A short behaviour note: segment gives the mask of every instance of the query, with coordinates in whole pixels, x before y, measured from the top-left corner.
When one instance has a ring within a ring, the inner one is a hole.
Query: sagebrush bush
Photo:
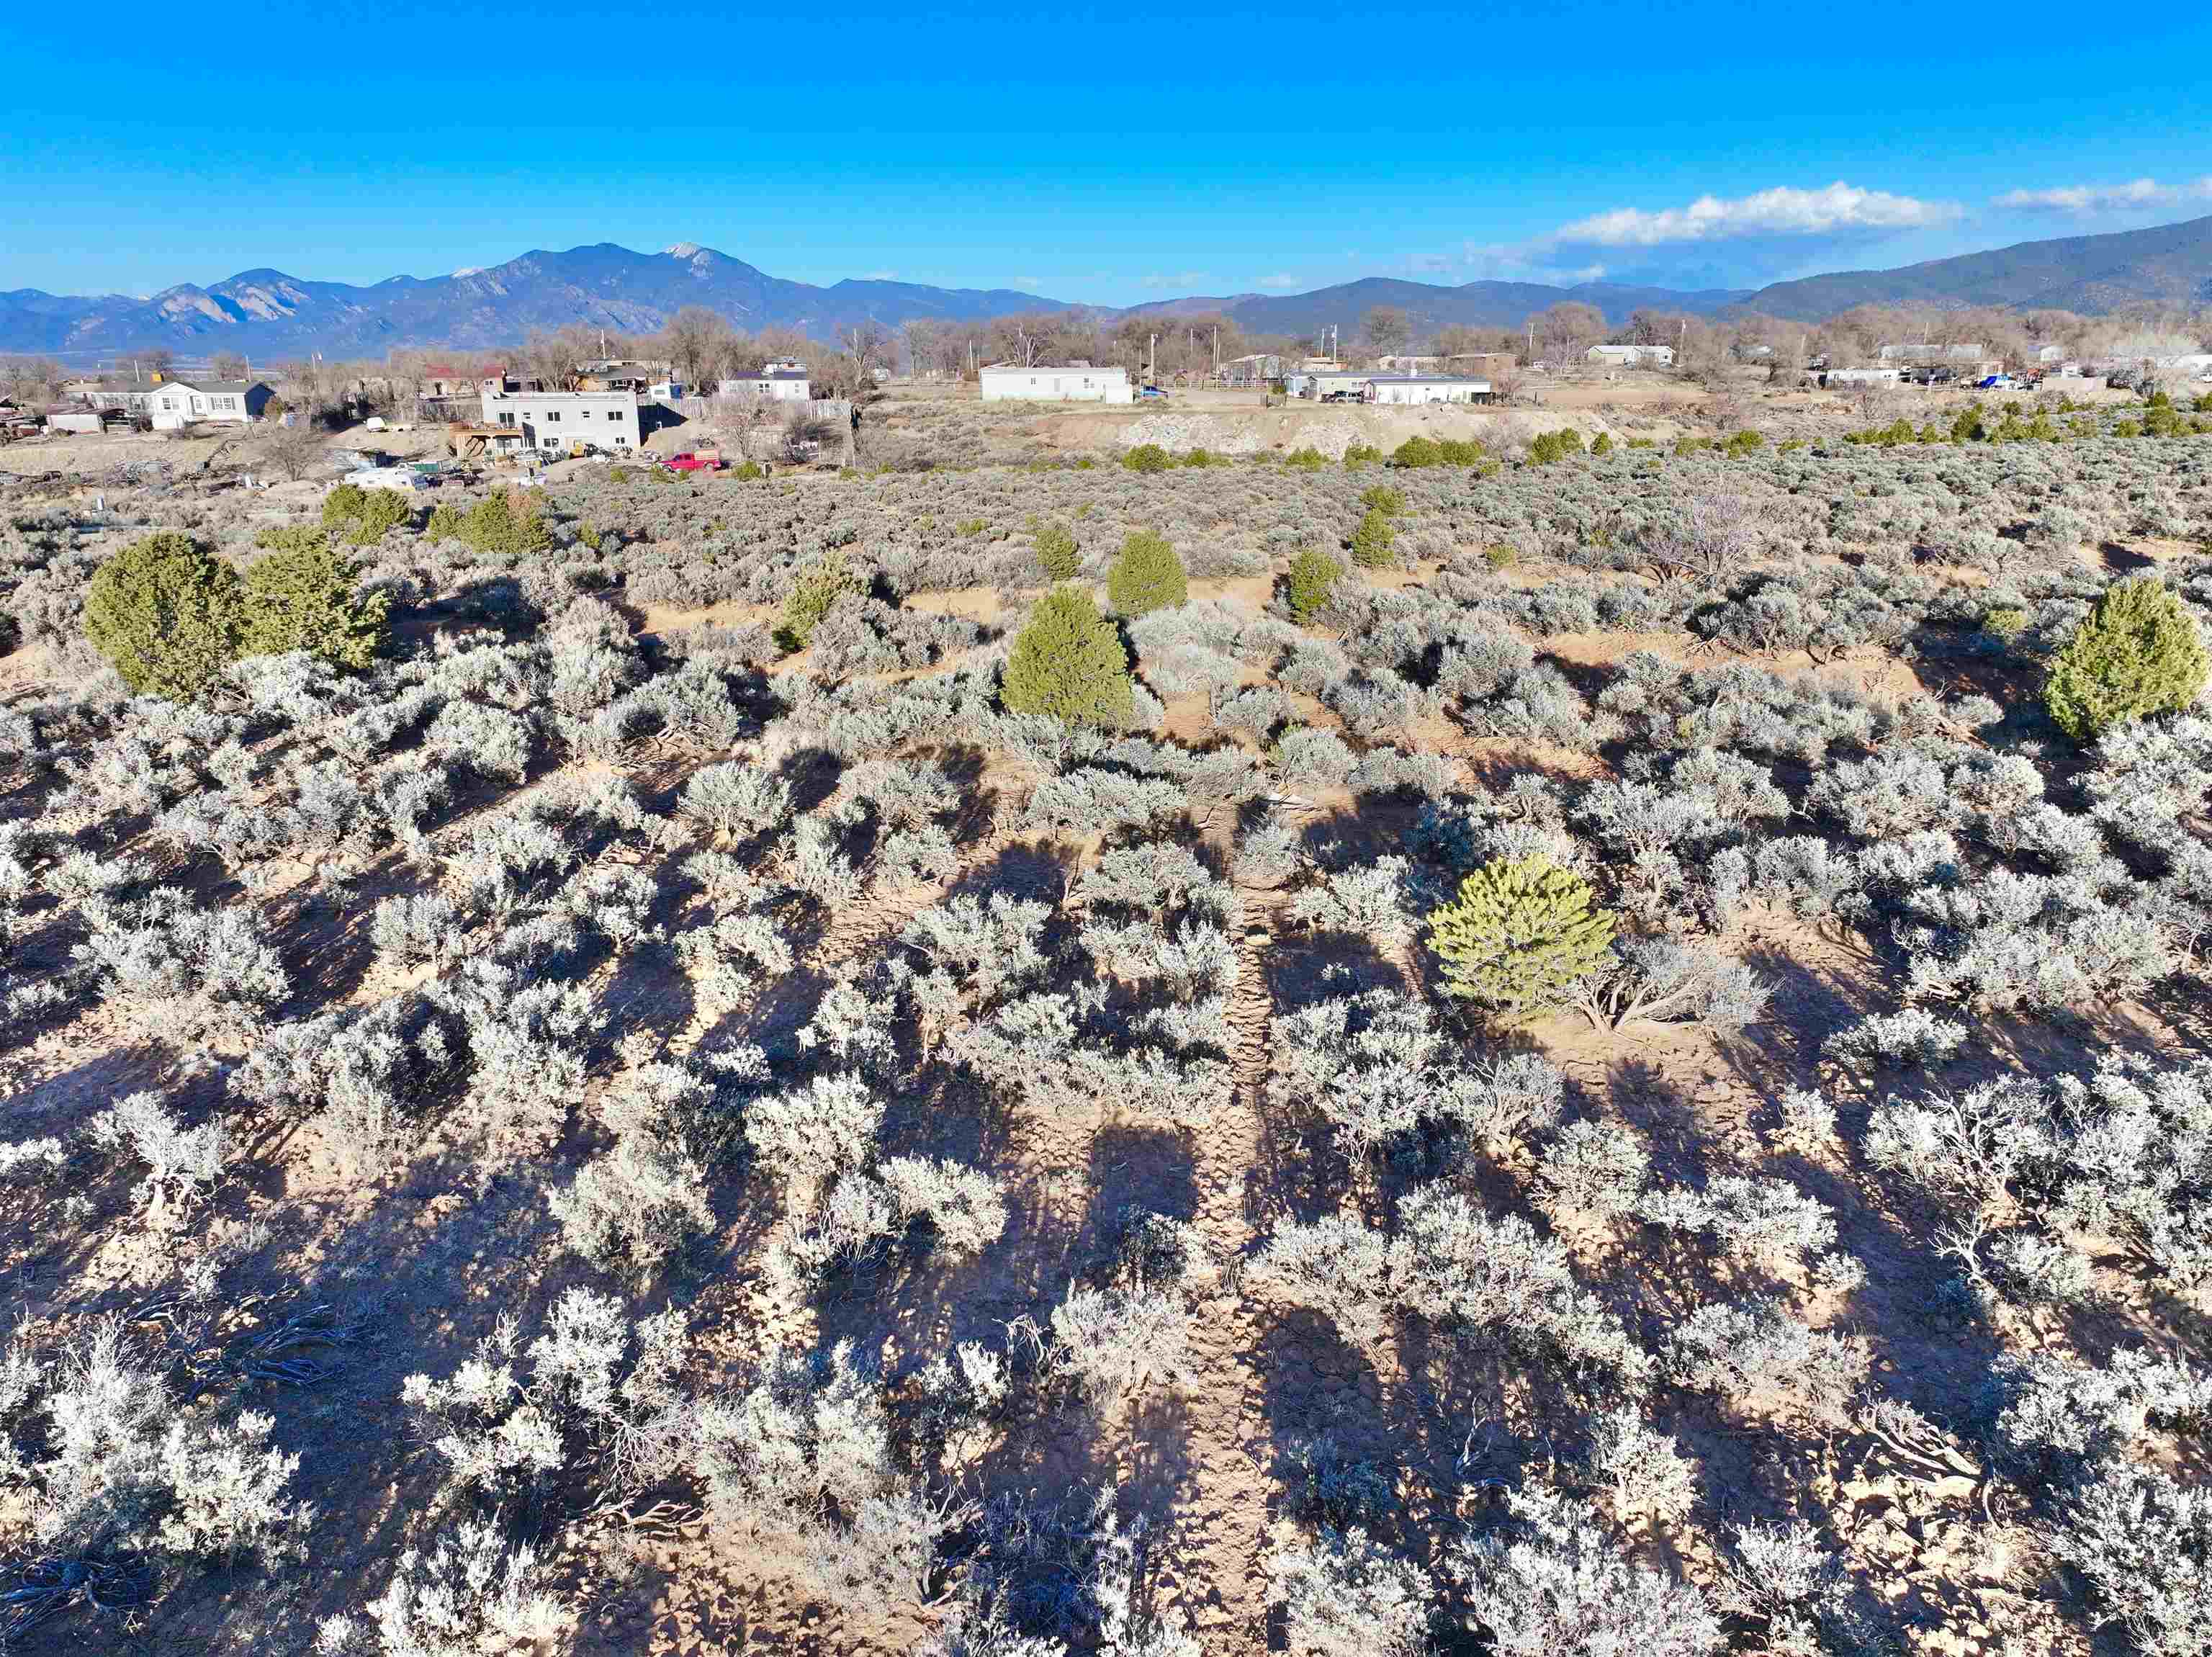
[[[1117,730],[1132,722],[1133,704],[1126,651],[1113,624],[1099,613],[1087,590],[1065,586],[1048,594],[1033,611],[1030,621],[1015,639],[1001,685],[1001,702],[1010,714],[1048,715],[1072,723]]]
[[[2153,578],[2142,577],[2116,582],[2108,588],[2052,660],[2045,690],[2045,704],[2056,724],[2077,740],[2089,743],[2116,725],[2151,714],[2188,708],[2198,698],[2212,670],[2196,620],[2178,596]]]
[[[1161,446],[1151,443],[1139,444],[1127,451],[1121,456],[1121,464],[1129,471],[1140,473],[1155,473],[1166,472],[1175,466],[1173,457]]]
[[[235,657],[245,622],[244,604],[238,574],[182,532],[161,531],[134,542],[100,566],[86,588],[83,611],[86,637],[115,667],[134,692],[182,701],[198,697]]]
[[[1142,530],[1129,533],[1108,571],[1109,600],[1116,613],[1132,618],[1184,603],[1188,596],[1188,577],[1181,558],[1166,538],[1152,531]]]
[[[1454,899],[1428,915],[1431,949],[1441,961],[1447,990],[1512,1017],[1547,1010],[1565,1002],[1576,986],[1606,962],[1615,923],[1611,913],[1593,906],[1594,891],[1586,880],[1539,857],[1490,862],[1463,879]]]

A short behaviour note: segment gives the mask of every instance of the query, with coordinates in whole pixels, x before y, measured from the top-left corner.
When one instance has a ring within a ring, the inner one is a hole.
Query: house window
[[[559,411],[546,411],[543,417],[547,423],[551,423],[559,422],[562,418]]]

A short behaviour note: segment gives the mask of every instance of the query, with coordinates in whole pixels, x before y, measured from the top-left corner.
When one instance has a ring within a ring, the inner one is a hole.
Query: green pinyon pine
[[[102,564],[87,587],[83,620],[88,640],[112,663],[135,693],[184,701],[194,698],[235,658],[245,618],[238,574],[181,532],[163,531],[137,540]]]
[[[1430,947],[1443,964],[1446,989],[1454,996],[1478,1002],[1510,1018],[1534,1014],[1563,1004],[1575,985],[1605,961],[1614,931],[1614,916],[1593,905],[1593,889],[1587,881],[1538,856],[1519,860],[1495,860],[1464,878],[1455,898],[1429,915]]]
[[[1132,532],[1108,570],[1108,596],[1116,613],[1134,618],[1158,609],[1182,605],[1188,597],[1187,571],[1170,542],[1152,530]]]
[[[1294,618],[1303,624],[1310,621],[1327,607],[1345,570],[1341,563],[1320,550],[1310,548],[1301,551],[1291,565],[1287,578],[1287,599]]]
[[[817,625],[840,598],[866,590],[859,575],[851,570],[843,550],[837,548],[799,572],[787,598],[775,639],[787,650],[795,651],[805,649]]]
[[[1352,550],[1354,561],[1364,568],[1377,568],[1392,561],[1395,532],[1388,515],[1381,510],[1370,509],[1364,515],[1352,537]]]
[[[2112,583],[2052,659],[2045,686],[2045,704],[2055,722],[2076,740],[2088,743],[2118,723],[2154,713],[2184,709],[2196,701],[2212,670],[2195,620],[2177,596],[2152,578],[2136,578]]]
[[[1066,581],[1074,577],[1080,568],[1079,551],[1076,539],[1069,529],[1059,523],[1046,523],[1038,527],[1032,539],[1039,566],[1049,580]]]
[[[1016,639],[1004,673],[1000,698],[1008,712],[1051,715],[1072,722],[1117,729],[1129,724],[1134,710],[1127,655],[1115,626],[1100,614],[1089,593],[1077,587],[1061,587],[1044,596]]]
[[[334,552],[327,534],[305,526],[263,532],[258,543],[271,551],[246,570],[246,618],[242,643],[244,655],[258,655],[306,650],[337,666],[364,670],[388,644],[390,594],[381,592],[357,597],[358,566]]]

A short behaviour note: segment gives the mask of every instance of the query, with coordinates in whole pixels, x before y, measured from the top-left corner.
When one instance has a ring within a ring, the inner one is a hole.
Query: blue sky
[[[802,281],[874,275],[1116,304],[1177,292],[1292,291],[1376,274],[1455,283],[1483,277],[1741,287],[1820,270],[1886,266],[2002,243],[2212,215],[2212,92],[2203,71],[2210,27],[2194,6],[2130,8],[2100,30],[2075,10],[2028,3],[1995,16],[1972,9],[1869,3],[1850,9],[1671,3],[1319,9],[1302,0],[1262,9],[842,6],[757,14],[678,7],[633,15],[562,3],[492,9],[328,0],[299,10],[244,5],[185,15],[171,6],[20,7],[0,24],[12,105],[0,129],[0,289],[142,293],[267,264],[301,277],[359,283],[499,263],[526,250],[607,240],[647,250],[691,240]]]

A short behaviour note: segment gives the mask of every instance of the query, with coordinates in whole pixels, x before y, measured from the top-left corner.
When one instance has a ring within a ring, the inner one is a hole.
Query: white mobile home
[[[1401,375],[1378,375],[1370,376],[1366,383],[1371,393],[1371,400],[1379,405],[1417,405],[1487,403],[1492,398],[1492,385],[1487,379],[1439,374],[1411,373]]]
[[[486,381],[483,394],[483,421],[487,427],[503,427],[520,431],[526,447],[557,451],[580,441],[607,450],[638,448],[641,445],[637,397],[635,392],[508,392],[496,381]]]
[[[147,389],[143,405],[155,430],[176,429],[194,423],[245,423],[258,417],[273,394],[265,383],[208,380],[193,382],[167,379]]]
[[[1064,367],[1000,365],[988,366],[978,371],[982,400],[1094,401],[1112,404],[1129,404],[1133,399],[1127,371],[1118,367],[1069,366]]]
[[[1584,356],[1588,362],[1614,366],[1671,366],[1674,356],[1674,348],[1658,344],[1601,344],[1590,347]]]
[[[726,398],[749,397],[769,401],[807,401],[811,396],[809,372],[804,365],[772,365],[757,375],[720,379],[716,385],[716,395]]]
[[[1821,375],[1821,382],[1827,387],[1875,385],[1898,385],[1901,381],[1902,371],[1897,368],[1859,367],[1829,369]]]

